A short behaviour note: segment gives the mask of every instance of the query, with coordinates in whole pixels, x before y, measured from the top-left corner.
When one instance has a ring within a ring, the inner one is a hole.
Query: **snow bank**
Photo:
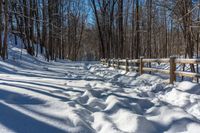
[[[0,61],[0,133],[11,133],[15,132],[26,133],[45,133],[43,132],[54,133],[68,132],[73,133],[89,133],[98,132],[103,133],[108,132],[112,133],[117,132],[134,132],[145,133],[168,132],[166,133],[182,132],[197,133],[200,129],[200,85],[189,82],[182,82],[175,85],[168,85],[165,80],[159,76],[146,74],[140,76],[133,72],[126,73],[125,71],[108,68],[95,62],[77,62],[65,61],[51,62],[47,63],[42,59],[32,57],[24,53],[22,58],[11,58],[5,62]],[[20,54],[19,48],[12,48],[15,54]]]

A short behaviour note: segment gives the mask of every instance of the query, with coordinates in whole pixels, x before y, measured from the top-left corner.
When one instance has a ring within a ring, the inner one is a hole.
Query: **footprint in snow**
[[[88,89],[92,89],[92,86],[90,84],[86,84],[85,87]]]

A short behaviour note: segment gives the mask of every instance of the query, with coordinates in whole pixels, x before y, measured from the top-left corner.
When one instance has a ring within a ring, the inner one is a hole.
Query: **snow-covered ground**
[[[64,132],[75,133],[91,133],[95,132],[104,133],[126,132],[146,133],[169,132],[173,133],[178,132],[183,132],[198,133],[200,130],[200,85],[189,82],[176,83],[174,86],[166,84],[166,80],[158,76],[146,74],[139,76],[135,72],[126,73],[123,71],[105,67],[95,62],[79,62],[61,61],[48,63],[37,58],[34,58],[16,48],[12,48],[13,51],[9,60],[5,62],[0,61],[0,133],[10,133],[14,132],[21,133],[60,133]],[[21,59],[17,59],[21,53],[23,53]]]

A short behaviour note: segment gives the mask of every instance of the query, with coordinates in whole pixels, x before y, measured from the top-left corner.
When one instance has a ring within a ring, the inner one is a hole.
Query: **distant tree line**
[[[198,56],[199,46],[199,41],[200,23],[199,19],[200,7],[200,1],[186,0],[100,0],[102,1],[94,0],[89,0],[91,1],[96,20],[96,28],[98,32],[100,53],[101,57],[106,58],[139,58],[139,56],[144,56],[148,58],[164,58],[168,57],[172,55],[176,55],[180,56],[183,55],[186,57],[193,58],[194,54]]]
[[[96,60],[100,58],[138,58],[143,55],[147,58],[165,58],[174,55],[192,58],[199,55],[199,43],[200,21],[200,0],[117,0],[0,0],[0,54],[3,59],[8,58],[8,38],[10,34],[14,35],[16,45],[18,45],[17,37],[23,41],[23,47],[31,56],[37,56],[39,53],[44,55],[47,60],[64,59],[78,60],[85,59],[91,59]]]
[[[1,36],[4,35],[4,40],[0,40],[0,48],[2,57],[5,58],[7,57],[6,53],[7,49],[7,39],[9,33],[14,35],[22,39],[24,47],[30,55],[36,56],[40,53],[46,56],[46,60],[53,60],[58,58],[60,59],[64,59],[68,58],[72,60],[77,60],[79,54],[83,38],[83,29],[85,31],[87,14],[84,0],[1,0],[0,2],[1,14],[0,12],[1,18],[0,26]]]

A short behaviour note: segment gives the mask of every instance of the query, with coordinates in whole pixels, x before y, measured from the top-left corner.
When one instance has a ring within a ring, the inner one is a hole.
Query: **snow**
[[[200,85],[187,81],[182,82],[171,85],[167,84],[165,79],[160,76],[156,75],[145,74],[141,76],[134,72],[130,72],[126,73],[125,71],[105,67],[97,62],[74,62],[67,60],[63,61],[59,60],[56,62],[46,62],[41,55],[37,58],[29,55],[24,51],[16,47],[11,47],[9,51],[11,56],[6,62],[0,61],[0,133],[57,133],[67,132],[74,133],[91,133],[95,132],[104,133],[120,133],[124,132],[151,133],[161,132],[172,133],[178,132],[193,133],[199,132],[200,128]]]

